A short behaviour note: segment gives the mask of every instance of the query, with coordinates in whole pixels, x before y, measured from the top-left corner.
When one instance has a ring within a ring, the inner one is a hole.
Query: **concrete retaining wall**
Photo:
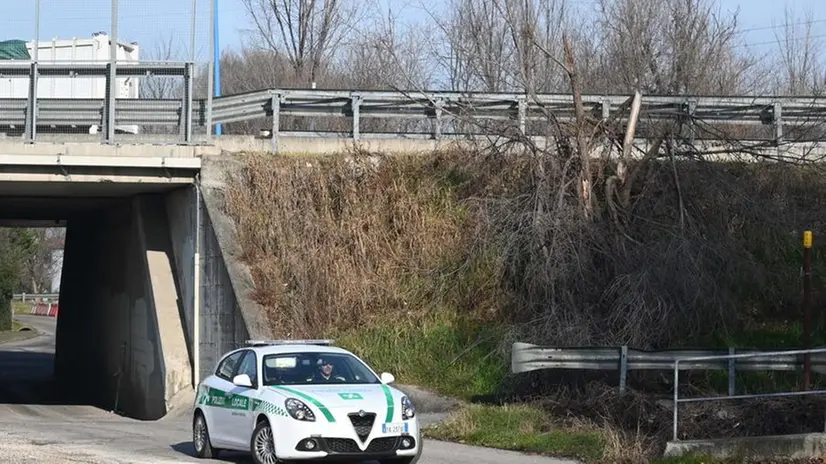
[[[729,459],[767,461],[778,459],[805,459],[820,458],[826,455],[826,433],[809,433],[787,435],[742,437],[729,439],[697,440],[668,442],[664,453],[664,457],[695,456],[709,456],[719,459]]]
[[[212,372],[220,356],[230,350],[242,346],[246,340],[271,338],[272,332],[262,308],[251,299],[255,287],[249,268],[241,259],[241,251],[233,222],[224,212],[225,177],[241,166],[230,157],[204,158],[201,176],[202,220],[202,287],[201,362],[200,369],[202,378]]]
[[[220,357],[228,351],[240,347],[250,338],[268,338],[271,333],[260,308],[248,297],[254,288],[248,267],[239,258],[240,251],[232,222],[223,212],[223,167],[202,172],[203,183],[200,200],[200,270],[199,303],[200,308],[199,329],[199,380],[212,373]],[[176,190],[166,195],[166,203],[173,243],[178,279],[184,311],[185,332],[188,341],[194,339],[194,314],[193,307],[195,235],[197,194],[193,186]]]

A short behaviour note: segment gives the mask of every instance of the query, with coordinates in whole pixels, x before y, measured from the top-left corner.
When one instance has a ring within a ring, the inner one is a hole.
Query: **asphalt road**
[[[0,345],[0,454],[4,463],[106,463],[111,464],[190,463],[252,463],[249,455],[242,453],[227,453],[214,460],[202,460],[194,457],[187,404],[159,421],[147,422],[128,419],[94,407],[50,403],[42,394],[49,382],[54,349],[55,319],[41,316],[15,316],[19,321],[39,331],[39,335],[29,339]],[[462,445],[427,440],[420,464],[559,464],[572,462]],[[422,421],[431,421],[435,417],[423,415]]]

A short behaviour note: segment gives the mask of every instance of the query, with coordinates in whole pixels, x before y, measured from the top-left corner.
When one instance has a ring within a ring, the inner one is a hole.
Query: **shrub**
[[[13,318],[11,301],[4,298],[0,300],[0,331],[8,331],[12,330],[12,326]]]

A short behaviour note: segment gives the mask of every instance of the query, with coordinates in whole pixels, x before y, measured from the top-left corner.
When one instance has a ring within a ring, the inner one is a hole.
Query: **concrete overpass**
[[[43,143],[30,144],[9,140],[0,142],[0,221],[4,226],[67,225],[60,293],[61,309],[57,325],[54,381],[77,402],[111,409],[115,401],[126,415],[142,419],[155,419],[165,415],[177,395],[191,393],[194,383],[211,371],[219,355],[253,337],[268,337],[269,331],[257,308],[244,297],[252,284],[247,272],[237,260],[231,222],[221,214],[220,191],[223,173],[229,168],[215,149],[210,157],[203,157],[204,147],[142,145],[128,153],[128,147],[89,143],[78,143],[68,150],[66,145]]]

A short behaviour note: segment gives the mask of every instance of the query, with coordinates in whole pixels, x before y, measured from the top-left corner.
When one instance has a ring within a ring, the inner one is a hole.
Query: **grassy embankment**
[[[256,299],[265,306],[280,337],[330,336],[367,359],[376,368],[393,372],[401,383],[414,384],[471,401],[510,395],[511,405],[473,404],[427,432],[433,437],[562,456],[576,456],[591,462],[645,461],[657,455],[670,427],[670,409],[657,404],[655,396],[634,393],[620,397],[614,387],[595,382],[576,389],[547,372],[516,379],[509,372],[508,345],[517,340],[561,346],[626,344],[644,349],[678,346],[746,346],[776,348],[799,345],[800,236],[804,227],[815,231],[815,289],[821,289],[824,264],[820,243],[826,210],[820,201],[826,185],[817,171],[784,166],[680,165],[675,179],[670,163],[644,171],[625,221],[612,221],[604,210],[590,221],[576,214],[577,204],[557,195],[553,166],[528,158],[487,157],[457,151],[412,157],[382,157],[379,163],[359,153],[326,158],[249,156],[247,171],[228,186],[227,203],[257,287]],[[738,385],[753,390],[795,384],[800,376],[738,373]],[[721,406],[699,406],[680,427],[697,436],[732,424],[712,418],[713,424],[701,421]],[[714,372],[691,375],[695,388],[725,390],[725,373]],[[632,390],[668,391],[656,374],[632,377]],[[756,409],[766,415],[789,409],[775,405]],[[734,409],[735,419],[743,420],[748,411]],[[539,398],[526,399],[524,393],[539,394]]]
[[[22,329],[30,329],[12,318],[13,314],[28,314],[31,307],[22,302],[13,301],[10,305],[2,307],[5,309],[0,309],[0,317],[6,322],[0,325],[0,343],[20,340],[31,337],[32,333]]]
[[[28,302],[18,301],[12,301],[11,307],[13,314],[17,314],[24,315],[31,314],[32,303]]]

